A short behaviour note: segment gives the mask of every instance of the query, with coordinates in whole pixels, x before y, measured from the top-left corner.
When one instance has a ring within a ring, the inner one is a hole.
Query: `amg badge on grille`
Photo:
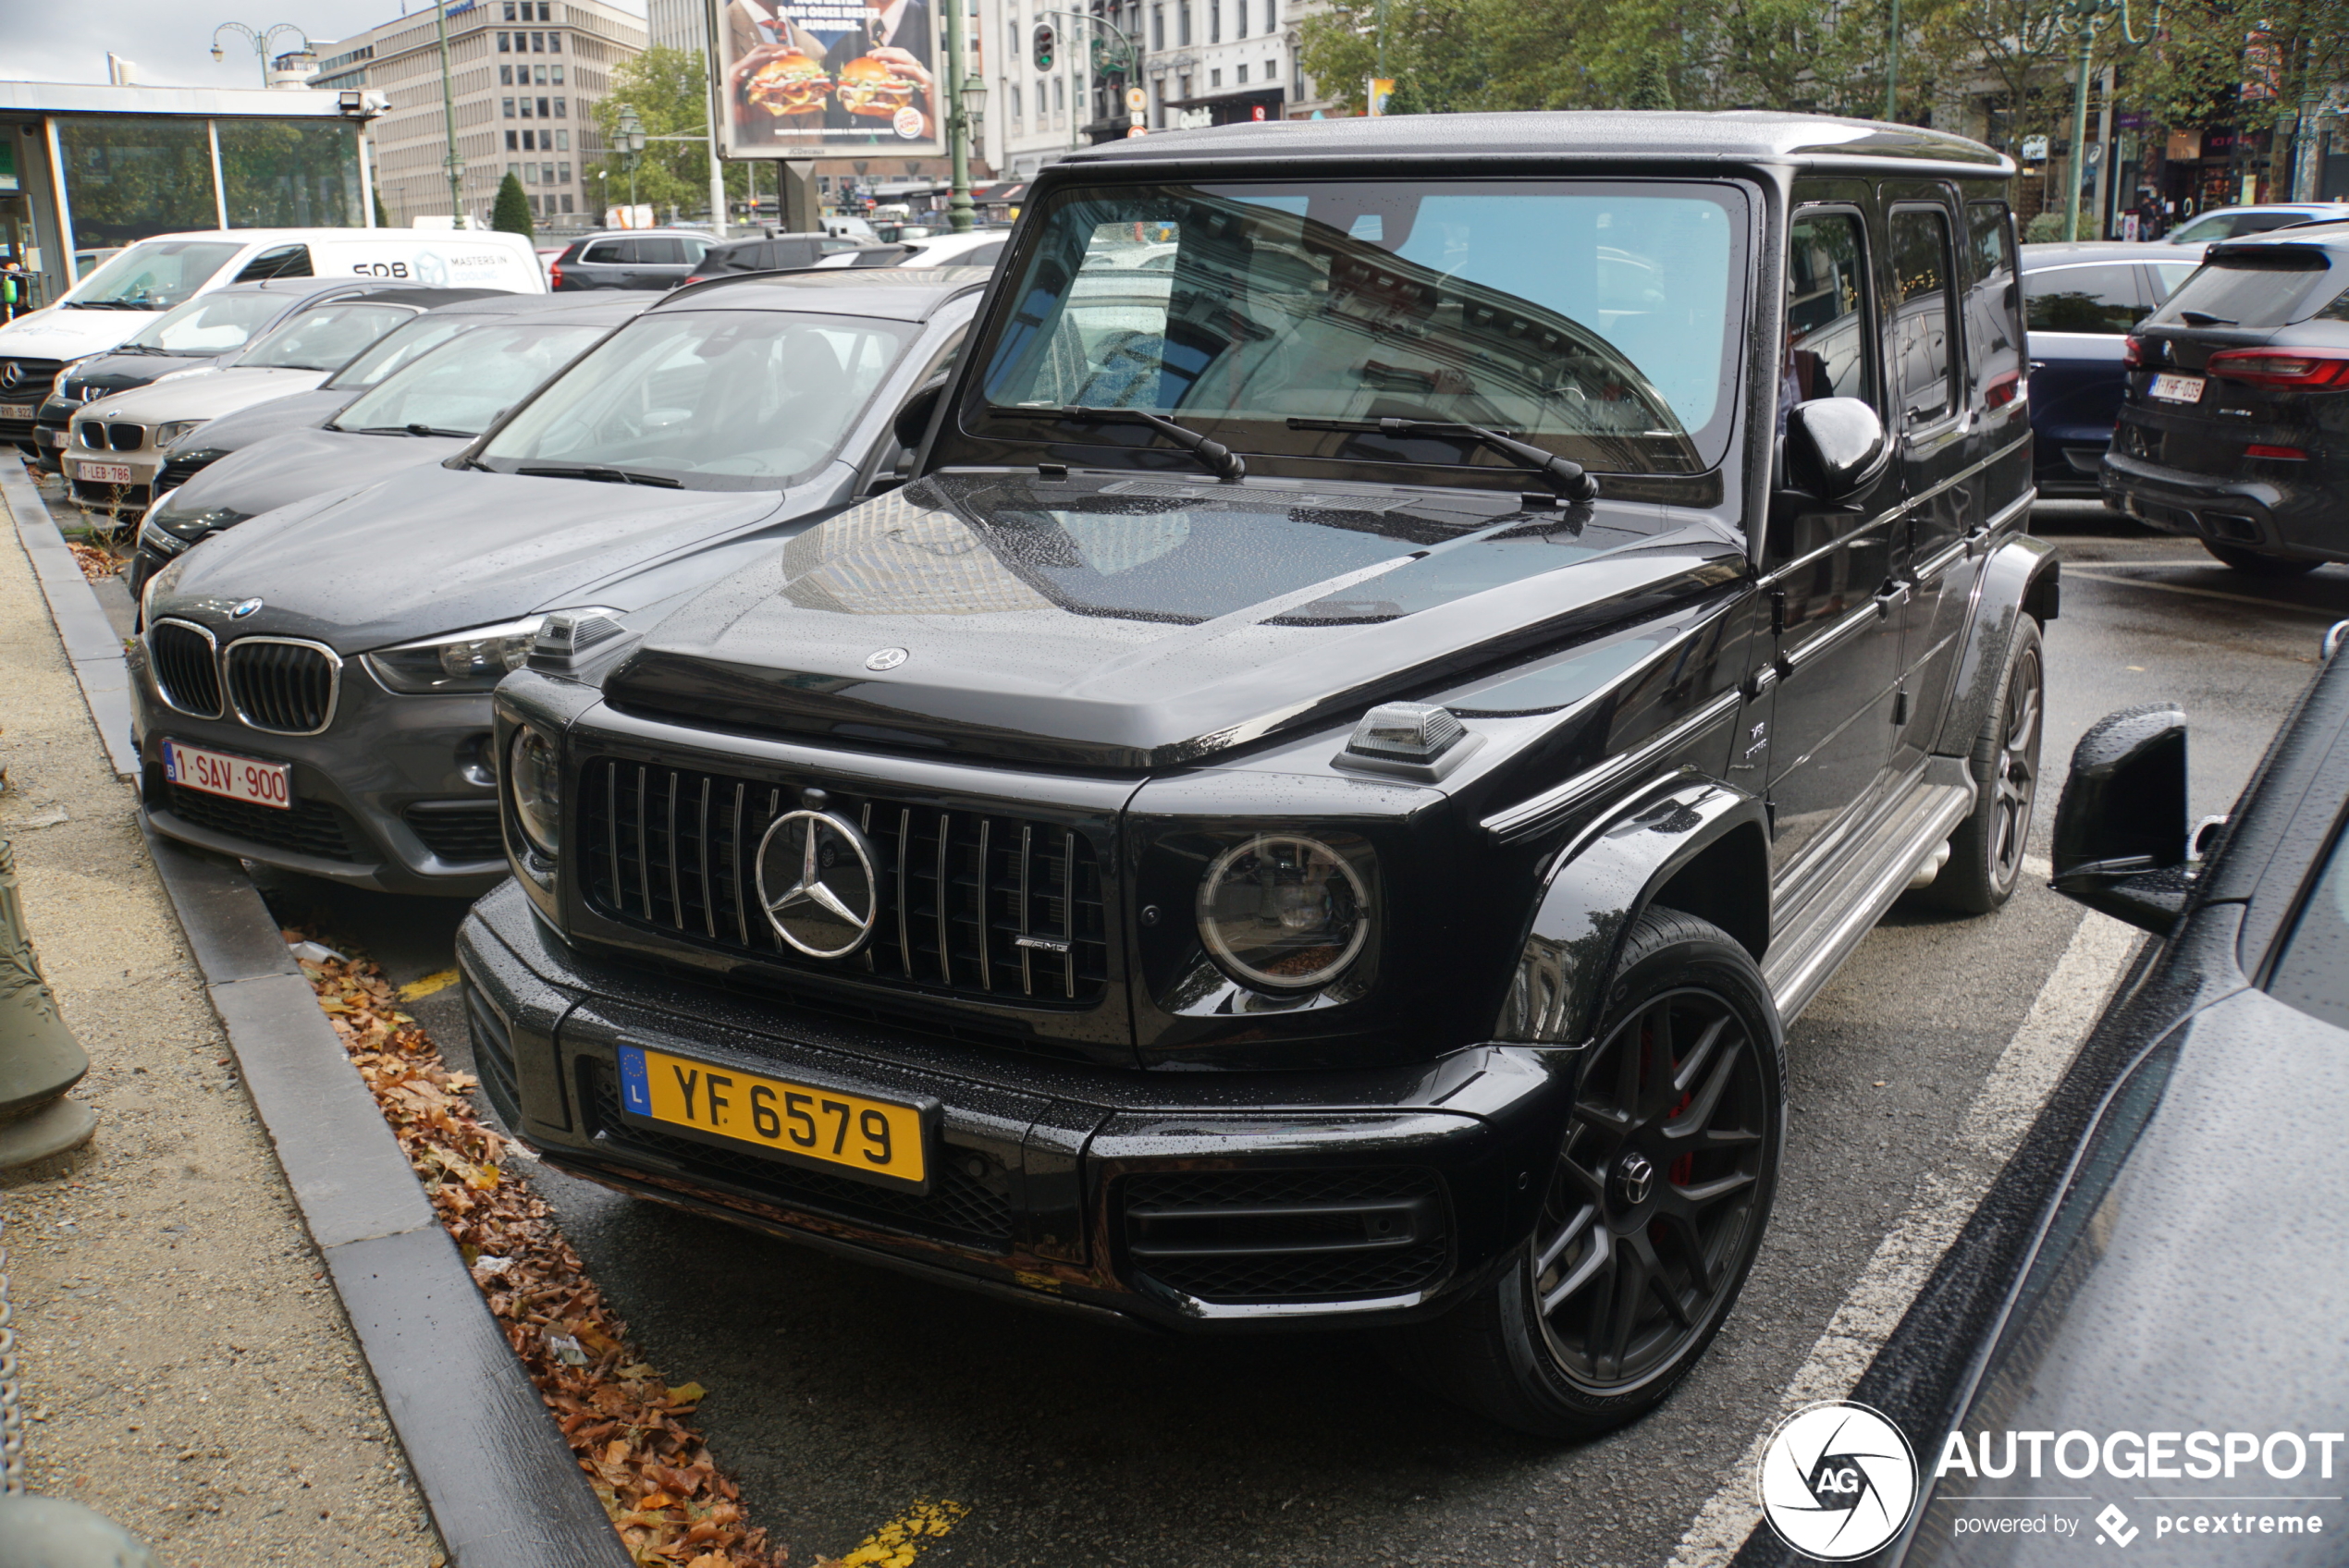
[[[779,937],[799,951],[820,960],[844,958],[857,950],[871,934],[878,913],[878,889],[872,849],[855,826],[826,811],[798,810],[776,818],[760,842],[755,865],[759,901]]]

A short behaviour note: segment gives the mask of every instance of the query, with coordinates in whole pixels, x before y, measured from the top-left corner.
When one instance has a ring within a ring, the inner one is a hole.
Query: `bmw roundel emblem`
[[[229,612],[232,619],[244,619],[253,614],[263,607],[264,600],[255,596],[241,602],[233,606]]]
[[[904,665],[911,655],[905,648],[893,646],[880,649],[868,655],[864,665],[870,671],[883,672],[894,669]]]

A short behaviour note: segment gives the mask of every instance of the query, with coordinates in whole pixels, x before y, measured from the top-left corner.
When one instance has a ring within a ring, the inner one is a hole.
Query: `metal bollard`
[[[18,889],[11,845],[0,839],[0,1170],[23,1165],[75,1148],[92,1134],[97,1118],[87,1105],[62,1097],[88,1072],[89,1060],[58,1011],[54,997],[40,972]]]

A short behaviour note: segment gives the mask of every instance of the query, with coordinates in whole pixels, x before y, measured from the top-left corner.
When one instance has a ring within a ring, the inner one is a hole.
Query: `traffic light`
[[[1039,70],[1049,70],[1053,67],[1055,36],[1053,27],[1049,24],[1038,24],[1034,30],[1033,53],[1035,67]]]

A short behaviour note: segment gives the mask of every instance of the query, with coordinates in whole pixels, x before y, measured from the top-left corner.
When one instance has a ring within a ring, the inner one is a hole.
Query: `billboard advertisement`
[[[709,0],[714,83],[725,157],[735,158],[876,155],[910,158],[943,155],[943,114],[934,0]]]

